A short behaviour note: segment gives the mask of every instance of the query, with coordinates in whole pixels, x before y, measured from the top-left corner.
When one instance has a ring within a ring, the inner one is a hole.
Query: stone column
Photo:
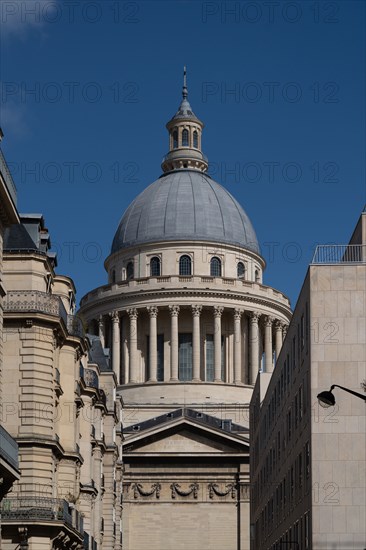
[[[202,309],[202,305],[192,305],[193,323],[193,381],[200,381],[200,316]]]
[[[138,312],[136,308],[131,308],[127,309],[130,320],[129,346],[129,379],[130,383],[138,383],[139,373],[137,358],[137,322]]]
[[[224,308],[221,306],[214,306],[214,382],[218,382],[222,381],[222,377],[221,373],[222,369],[222,358],[221,337],[221,318]]]
[[[250,315],[250,332],[249,343],[250,351],[249,349],[250,357],[250,383],[254,385],[256,380],[257,375],[259,370],[259,337],[258,322],[260,315],[258,312],[252,312]]]
[[[104,320],[102,315],[100,315],[98,323],[99,329],[99,336],[101,343],[103,349],[105,346],[105,333]]]
[[[173,305],[169,307],[171,318],[171,354],[170,377],[170,381],[178,381],[178,315],[180,309],[178,305]]]
[[[117,380],[117,385],[120,384],[120,326],[119,311],[113,311],[111,315],[112,319],[112,369],[116,376]]]
[[[287,334],[288,328],[289,325],[285,324],[283,324],[282,329],[282,343],[283,343],[285,339]]]
[[[283,336],[282,334],[283,324],[282,322],[277,320],[275,323],[275,345],[276,363],[277,361],[281,350],[282,344],[283,339],[282,341]]]
[[[157,382],[157,322],[158,308],[155,306],[151,306],[147,308],[150,318],[150,326],[149,345],[150,351],[149,364],[149,381],[153,382]]]
[[[265,372],[268,373],[273,372],[273,356],[272,335],[272,330],[273,318],[269,316],[266,316],[265,321]]]
[[[243,382],[242,377],[241,361],[242,357],[241,347],[241,318],[243,311],[239,309],[235,309],[234,312],[234,383],[239,384]]]

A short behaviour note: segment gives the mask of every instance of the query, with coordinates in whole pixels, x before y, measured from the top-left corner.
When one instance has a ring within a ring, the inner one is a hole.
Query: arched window
[[[243,262],[238,262],[237,267],[237,277],[240,278],[244,278],[245,276],[245,267]]]
[[[126,276],[127,280],[133,279],[134,277],[134,266],[132,261],[129,261],[126,267]]]
[[[158,257],[152,257],[150,261],[150,276],[160,276],[161,274],[161,265],[160,258]]]
[[[259,271],[257,268],[255,271],[255,282],[260,282],[260,278]]]
[[[173,135],[173,148],[178,148],[178,134],[177,130],[174,130]]]
[[[113,285],[116,281],[116,272],[114,268],[112,271],[111,280],[111,281]]]
[[[193,133],[193,146],[194,148],[198,148],[198,132],[195,130]]]
[[[187,129],[183,129],[182,134],[182,146],[188,146],[189,144],[189,134]]]
[[[189,255],[184,255],[180,257],[179,262],[179,275],[185,276],[187,275],[191,275],[192,273],[191,259]]]
[[[213,257],[210,262],[210,275],[214,277],[221,277],[221,260],[217,257]]]

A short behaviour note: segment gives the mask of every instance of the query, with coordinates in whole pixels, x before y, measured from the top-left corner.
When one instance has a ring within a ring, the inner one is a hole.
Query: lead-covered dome
[[[259,246],[253,226],[244,210],[228,191],[203,172],[185,169],[171,172],[163,175],[148,187],[132,202],[123,215],[115,235],[112,246],[111,254],[125,248],[154,242],[171,241],[206,241],[236,245],[250,250],[259,253]]]

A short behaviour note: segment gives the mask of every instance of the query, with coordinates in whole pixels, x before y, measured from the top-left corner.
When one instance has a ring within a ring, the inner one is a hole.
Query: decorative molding
[[[236,308],[234,310],[234,320],[239,321],[240,321],[241,317],[244,312],[242,309]]]
[[[150,318],[157,318],[158,312],[158,307],[156,306],[149,306],[148,305],[147,310],[150,316]]]
[[[278,331],[282,331],[284,326],[283,322],[279,320],[276,320],[274,324],[276,333]]]
[[[134,493],[134,498],[136,499],[140,496],[147,497],[151,496],[155,494],[156,498],[158,499],[160,498],[161,484],[159,483],[155,483],[151,485],[151,489],[149,490],[144,490],[142,484],[138,483],[133,483],[131,487],[133,489]]]
[[[202,311],[202,305],[191,305],[192,313],[193,317],[199,317]]]
[[[266,327],[272,327],[273,321],[274,323],[274,318],[272,316],[268,315],[267,314],[264,318],[264,323]]]
[[[193,494],[193,498],[196,499],[198,498],[198,494],[199,484],[196,482],[189,485],[189,489],[185,491],[181,489],[181,488],[180,484],[176,483],[172,483],[170,486],[171,490],[171,495],[172,499],[175,499],[177,495],[184,497],[185,497],[189,496]]]
[[[250,311],[250,319],[252,323],[258,323],[259,319],[261,316],[261,314],[260,313],[256,311],[252,311],[251,313]]]
[[[214,317],[217,318],[221,318],[222,314],[224,310],[224,308],[225,307],[216,305],[215,307],[214,305]]]
[[[117,323],[118,324],[120,320],[119,315],[119,311],[115,310],[113,311],[112,311],[110,315],[113,323]]]
[[[231,493],[231,498],[235,499],[237,493],[235,484],[233,483],[227,484],[225,487],[227,488],[223,491],[219,491],[219,485],[216,483],[209,483],[208,486],[209,494],[209,498],[212,499],[214,498],[214,495],[221,497],[224,497]]]
[[[128,315],[129,315],[131,321],[132,320],[137,320],[138,315],[138,311],[136,307],[131,307],[126,310]]]
[[[170,305],[169,307],[170,313],[172,317],[177,316],[178,316],[180,309],[179,305]]]

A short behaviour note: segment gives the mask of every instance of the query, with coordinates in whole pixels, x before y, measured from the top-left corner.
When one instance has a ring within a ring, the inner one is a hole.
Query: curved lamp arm
[[[349,393],[362,399],[366,402],[366,395],[363,395],[354,391],[339,385],[332,385],[330,389],[331,392],[335,387],[337,387]]]

